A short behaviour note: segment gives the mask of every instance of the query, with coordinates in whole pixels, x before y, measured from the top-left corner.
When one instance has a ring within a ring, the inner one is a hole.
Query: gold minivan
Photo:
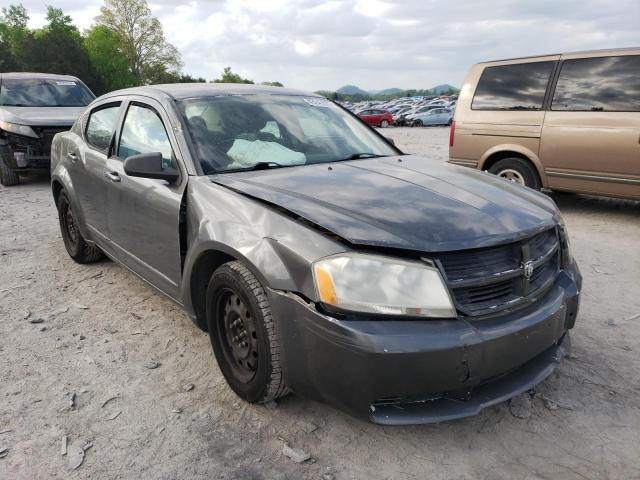
[[[627,198],[640,199],[640,48],[549,55],[480,63],[471,67],[460,93],[450,136],[450,163],[481,169],[531,187]]]

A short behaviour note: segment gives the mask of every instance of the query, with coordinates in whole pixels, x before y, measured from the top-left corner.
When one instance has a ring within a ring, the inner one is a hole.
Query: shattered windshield
[[[179,102],[200,163],[205,174],[225,172],[332,162],[350,159],[395,155],[399,152],[364,125],[334,104],[323,98],[286,95],[233,95],[187,99]]]
[[[95,98],[90,90],[78,81],[70,80],[44,79],[4,79],[0,83],[0,106],[29,107],[82,107],[87,105]]]

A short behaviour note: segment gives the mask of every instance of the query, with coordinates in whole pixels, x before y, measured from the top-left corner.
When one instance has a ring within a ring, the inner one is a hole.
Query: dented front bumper
[[[340,320],[323,314],[299,298],[271,290],[273,317],[280,319],[279,327],[287,383],[295,392],[331,404],[352,414],[382,424],[417,424],[450,420],[476,414],[483,408],[503,401],[531,388],[549,375],[568,352],[569,345],[568,330],[573,327],[579,304],[580,277],[577,271],[568,273],[563,271],[551,289],[534,304],[522,310],[494,318],[470,321],[461,318],[449,320]]]

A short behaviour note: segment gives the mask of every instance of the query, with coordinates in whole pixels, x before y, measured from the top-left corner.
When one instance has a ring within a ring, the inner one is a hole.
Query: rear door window
[[[567,60],[563,62],[550,109],[560,111],[629,111],[636,112],[640,111],[640,56],[618,56],[616,57],[599,57]]]
[[[485,68],[478,83],[472,103],[472,110],[542,110],[546,90],[555,62],[551,61],[518,64],[494,66]]]
[[[120,108],[120,104],[115,104],[104,107],[101,107],[91,113],[87,122],[86,133],[85,135],[87,143],[91,146],[103,152],[107,152],[118,119]]]

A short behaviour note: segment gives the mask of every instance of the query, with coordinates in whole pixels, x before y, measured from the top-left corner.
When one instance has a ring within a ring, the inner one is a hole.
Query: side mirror
[[[388,137],[384,137],[387,141],[388,142],[393,145],[395,146],[395,142],[393,138]]]
[[[171,166],[163,168],[163,158],[161,152],[154,152],[135,155],[128,158],[124,161],[124,171],[128,176],[164,180],[170,183],[176,182],[180,177],[180,172]]]

